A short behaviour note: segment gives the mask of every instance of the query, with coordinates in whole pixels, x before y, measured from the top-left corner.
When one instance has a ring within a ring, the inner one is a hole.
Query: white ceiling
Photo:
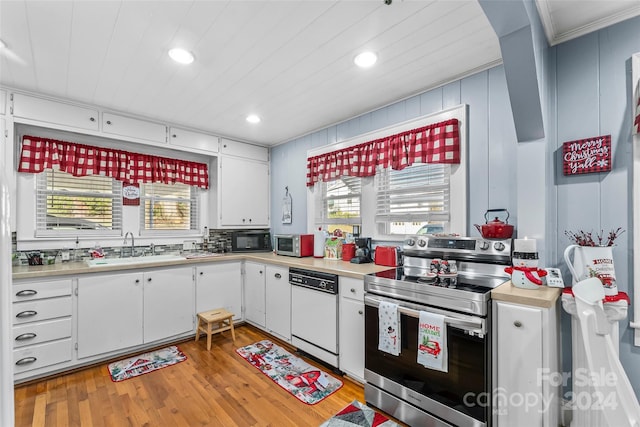
[[[405,98],[497,64],[501,61],[498,40],[476,0],[395,0],[388,6],[382,0],[256,1],[152,1],[4,1],[0,1],[0,37],[8,46],[0,51],[0,85],[42,93],[266,145],[274,145]],[[619,21],[628,17],[622,10],[638,15],[638,1],[602,0],[595,2],[560,0],[538,4],[548,37],[563,36],[613,14]],[[183,46],[195,53],[196,61],[187,67],[173,63],[166,54],[169,47]],[[379,60],[375,67],[364,71],[353,66],[353,57],[365,48],[378,52]],[[246,124],[245,117],[251,112],[263,117],[259,125]]]

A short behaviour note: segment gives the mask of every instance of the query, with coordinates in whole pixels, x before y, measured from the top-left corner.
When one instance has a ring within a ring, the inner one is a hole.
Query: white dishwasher
[[[291,301],[292,307],[291,320],[292,344],[300,350],[313,356],[338,369],[338,275],[295,268],[289,268],[289,281],[292,286],[291,291]]]

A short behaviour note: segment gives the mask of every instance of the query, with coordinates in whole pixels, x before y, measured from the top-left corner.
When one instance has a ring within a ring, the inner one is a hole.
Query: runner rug
[[[176,346],[171,346],[166,348],[146,353],[120,361],[114,362],[107,366],[113,382],[118,382],[138,376],[179,363],[187,359],[186,355]]]
[[[327,374],[316,367],[309,364],[268,340],[263,340],[248,346],[236,349],[237,353],[280,386],[303,402],[313,406],[342,387],[343,382]]]
[[[370,408],[355,399],[351,404],[346,407],[330,419],[323,423],[320,427],[398,427],[398,424],[390,420],[386,417]]]

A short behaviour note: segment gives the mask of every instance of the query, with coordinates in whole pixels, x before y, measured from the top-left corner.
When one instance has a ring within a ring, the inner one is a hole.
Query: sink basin
[[[107,266],[114,265],[132,265],[153,263],[178,260],[185,260],[185,257],[178,255],[154,255],[152,256],[131,257],[121,258],[103,258],[88,260],[86,262],[89,267]]]

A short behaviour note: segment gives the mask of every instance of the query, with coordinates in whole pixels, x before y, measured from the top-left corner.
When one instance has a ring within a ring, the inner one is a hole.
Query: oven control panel
[[[416,235],[406,237],[403,246],[403,251],[405,255],[428,258],[435,257],[455,258],[472,260],[475,258],[488,262],[502,263],[509,264],[511,255],[511,247],[512,243],[511,239],[497,240],[491,240],[478,237],[437,236],[429,235]]]
[[[338,276],[332,274],[294,268],[289,268],[289,283],[293,285],[300,286],[316,290],[334,294],[338,294]]]

